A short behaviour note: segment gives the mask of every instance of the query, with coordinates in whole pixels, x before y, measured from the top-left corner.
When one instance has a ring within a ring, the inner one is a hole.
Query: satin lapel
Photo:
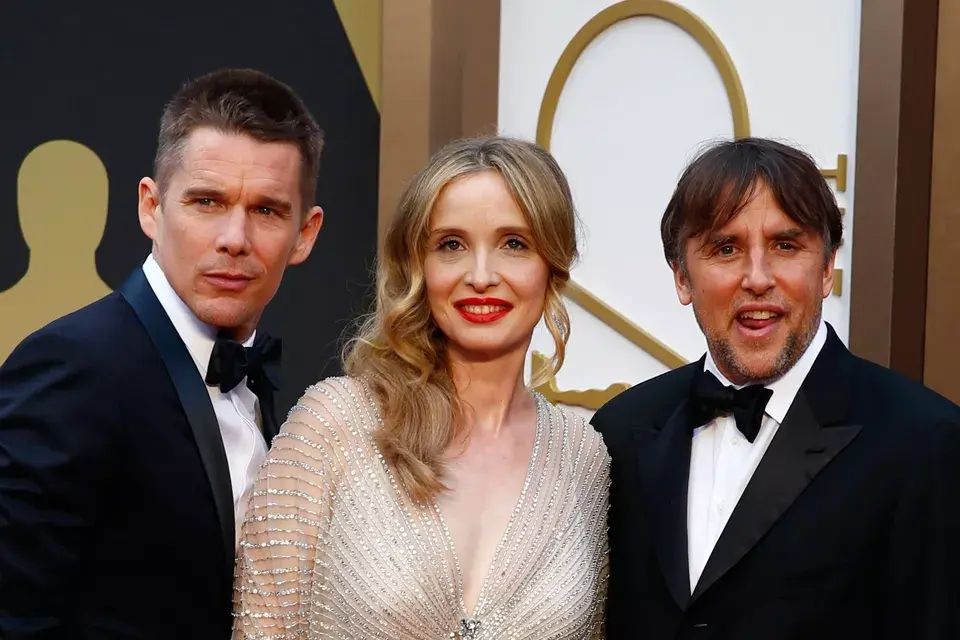
[[[275,419],[272,423],[261,418],[261,430],[268,449],[272,446],[272,441],[279,432],[280,425],[279,421]],[[275,415],[275,410],[272,408],[268,410]],[[261,404],[261,415],[264,410]]]
[[[278,433],[282,423],[276,409],[276,395],[279,392],[275,390],[270,396],[269,402],[260,402],[261,421],[261,428],[267,447],[270,448],[273,439]],[[265,367],[271,380],[279,387],[281,378],[280,366],[274,362],[269,362]],[[263,417],[266,411],[272,416],[273,420],[268,420]]]
[[[690,585],[687,538],[687,495],[692,433],[687,421],[687,401],[684,399],[661,429],[637,429],[634,434],[637,450],[639,474],[643,484],[644,498],[648,506],[648,514],[652,524],[659,563],[669,590],[681,610],[686,610],[690,601]]]
[[[138,269],[118,290],[134,310],[161,356],[173,383],[193,433],[211,487],[217,513],[221,526],[224,545],[232,574],[235,551],[235,526],[232,489],[228,463],[217,420],[205,385],[187,349],[142,272]]]
[[[769,530],[823,468],[854,439],[860,430],[860,425],[839,425],[823,427],[815,414],[805,391],[801,389],[725,527],[707,563],[693,595],[693,601],[698,598],[748,553]]]

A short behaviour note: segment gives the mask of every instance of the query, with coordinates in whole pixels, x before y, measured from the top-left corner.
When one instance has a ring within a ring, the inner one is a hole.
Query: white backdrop
[[[583,260],[573,273],[574,280],[687,360],[698,359],[706,347],[690,308],[679,305],[660,243],[658,222],[682,169],[703,142],[733,135],[731,110],[719,72],[701,45],[681,28],[660,18],[643,16],[621,21],[598,36],[580,56],[562,92],[554,121],[551,149],[570,179],[576,203],[586,231],[582,239]],[[809,151],[823,170],[836,168],[838,154],[848,155],[847,188],[836,196],[845,211],[845,242],[836,264],[842,271],[842,292],[825,301],[824,314],[845,342],[848,335],[851,241],[860,7],[856,0],[683,0],[675,2],[700,18],[719,38],[736,67],[745,94],[752,135],[777,138]],[[501,133],[535,139],[538,115],[548,80],[566,45],[592,17],[614,3],[602,0],[502,0],[499,122]],[[602,389],[615,382],[636,383],[667,370],[666,366],[571,302],[572,332],[567,361],[556,382],[560,390]],[[550,354],[553,342],[541,326],[534,339],[533,349]]]

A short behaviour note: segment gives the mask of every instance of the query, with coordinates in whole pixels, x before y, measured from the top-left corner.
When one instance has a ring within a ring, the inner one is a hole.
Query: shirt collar
[[[199,320],[174,290],[160,266],[151,253],[146,259],[142,267],[143,272],[148,282],[188,350],[202,377],[206,377],[209,362],[217,334],[217,328]],[[255,330],[243,346],[252,346],[256,334]]]
[[[804,381],[826,341],[827,333],[825,322],[822,317],[818,329],[811,343],[798,360],[785,374],[778,379],[766,385],[773,393],[766,406],[765,413],[782,425],[787,412],[792,404]],[[742,385],[733,385],[719,370],[712,356],[708,351],[705,359],[704,370],[713,374],[725,385],[731,385],[739,389]]]

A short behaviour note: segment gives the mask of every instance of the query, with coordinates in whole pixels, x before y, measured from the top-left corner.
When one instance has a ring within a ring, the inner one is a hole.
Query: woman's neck
[[[465,433],[480,431],[495,436],[505,424],[510,424],[512,416],[529,408],[534,399],[524,384],[523,378],[526,350],[522,349],[491,360],[477,361],[451,353],[451,368],[453,380],[464,409]]]

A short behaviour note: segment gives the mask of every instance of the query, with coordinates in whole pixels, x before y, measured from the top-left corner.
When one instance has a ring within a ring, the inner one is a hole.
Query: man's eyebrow
[[[773,235],[773,239],[778,241],[787,240],[794,240],[802,236],[807,235],[808,231],[797,227],[792,228],[781,231]]]
[[[725,234],[715,233],[708,237],[703,244],[704,246],[709,245],[717,247],[736,242],[739,238],[739,236],[735,234]]]
[[[186,200],[203,198],[216,199],[224,197],[224,192],[218,188],[206,186],[192,186],[184,190],[181,197]]]

